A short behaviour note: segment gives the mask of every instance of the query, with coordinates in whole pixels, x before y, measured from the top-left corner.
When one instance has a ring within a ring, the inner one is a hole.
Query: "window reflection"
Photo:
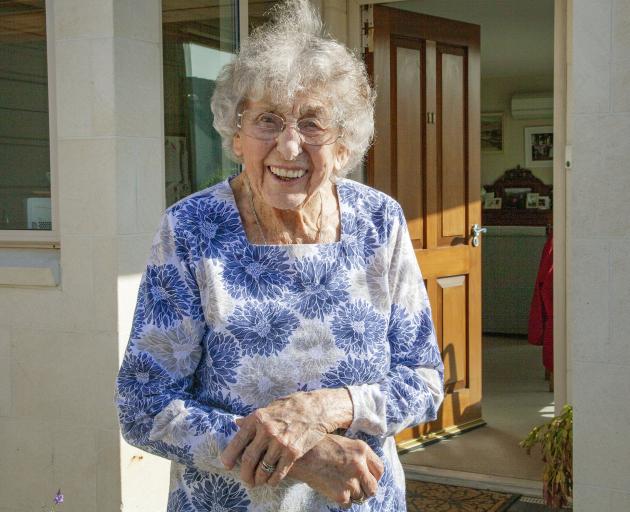
[[[52,230],[51,213],[48,99],[45,0],[13,1],[0,0],[0,230]]]
[[[277,3],[277,0],[248,0],[248,15],[249,17],[248,22],[249,32],[260,26],[269,20],[269,16],[267,16],[268,11]]]
[[[163,0],[163,35],[166,177],[166,202],[167,206],[191,193],[217,183],[237,171],[238,165],[227,158],[222,149],[220,136],[212,127],[213,118],[210,108],[210,99],[214,90],[216,78],[221,67],[230,60],[236,50],[238,42],[237,1],[177,0]]]

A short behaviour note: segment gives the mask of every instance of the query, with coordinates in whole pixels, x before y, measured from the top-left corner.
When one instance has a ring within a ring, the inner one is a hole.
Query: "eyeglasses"
[[[305,144],[320,146],[331,144],[338,140],[341,135],[340,130],[332,125],[331,121],[325,118],[315,116],[305,117],[293,122],[288,122],[280,115],[270,112],[262,112],[246,110],[238,114],[237,127],[242,130],[245,134],[254,138],[265,141],[275,141],[285,129],[289,125],[295,126]]]

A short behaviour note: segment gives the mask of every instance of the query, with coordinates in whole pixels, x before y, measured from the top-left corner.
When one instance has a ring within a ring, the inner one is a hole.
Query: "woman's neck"
[[[230,182],[247,237],[251,243],[267,245],[329,243],[337,241],[340,235],[340,220],[338,203],[334,183],[329,183],[324,186],[303,205],[295,209],[277,209],[267,204],[249,188],[246,177],[242,174]]]

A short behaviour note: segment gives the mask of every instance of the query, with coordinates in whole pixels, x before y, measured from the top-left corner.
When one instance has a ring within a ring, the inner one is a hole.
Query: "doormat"
[[[408,512],[505,512],[515,502],[519,499],[520,495],[442,484],[412,480],[406,480]]]

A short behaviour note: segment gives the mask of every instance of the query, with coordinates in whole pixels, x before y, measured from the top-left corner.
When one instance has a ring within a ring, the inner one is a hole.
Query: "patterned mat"
[[[511,494],[456,486],[411,480],[407,480],[407,502],[408,512],[505,512],[521,496]]]

